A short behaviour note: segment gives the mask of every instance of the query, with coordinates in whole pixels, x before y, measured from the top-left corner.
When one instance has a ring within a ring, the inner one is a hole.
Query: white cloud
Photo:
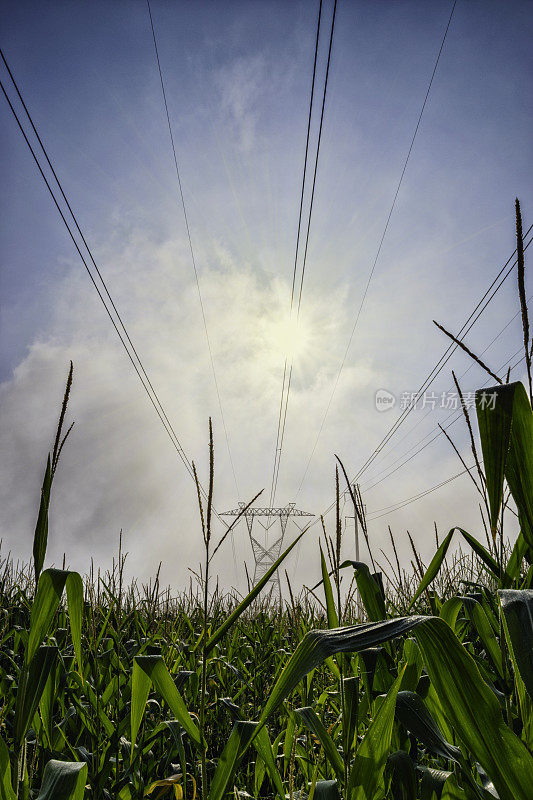
[[[6,548],[29,560],[43,468],[52,441],[69,358],[76,368],[68,416],[76,422],[58,469],[52,501],[48,562],[60,563],[64,551],[71,566],[86,571],[93,555],[97,564],[109,565],[122,527],[131,573],[143,578],[153,574],[160,560],[164,562],[163,577],[177,587],[188,581],[187,566],[196,566],[202,554],[194,488],[147,399],[86,275],[75,264],[55,290],[50,325],[1,388],[3,412],[0,427],[1,452],[11,454],[3,460],[0,493],[0,527]],[[137,231],[124,238],[121,250],[104,252],[106,283],[120,300],[119,309],[186,452],[197,461],[200,474],[207,479],[207,417],[213,415],[216,441],[216,507],[235,507],[236,499],[200,314],[197,291],[183,241],[155,242]],[[221,395],[242,499],[248,499],[270,481],[284,350],[277,331],[287,314],[290,287],[279,279],[236,264],[227,250],[217,245],[210,254],[211,267],[201,272],[200,278]],[[333,320],[318,297],[308,294],[303,321],[310,333],[300,364],[296,364],[287,435],[287,447],[299,453],[309,450],[310,432],[325,407],[335,369],[330,352],[340,352],[345,315],[346,293],[339,289],[333,300],[337,313]],[[339,401],[372,379],[370,360],[360,369],[346,372]],[[231,558],[221,558],[221,577],[228,581],[235,581]],[[243,530],[237,534],[239,563],[250,555]],[[300,472],[303,458],[287,457],[282,470]]]
[[[216,78],[216,82],[221,94],[220,98],[222,109],[232,123],[240,148],[245,152],[249,152],[255,143],[260,110],[264,102],[265,95],[272,83],[273,76],[263,55],[253,55],[232,60],[228,65],[220,69]]]

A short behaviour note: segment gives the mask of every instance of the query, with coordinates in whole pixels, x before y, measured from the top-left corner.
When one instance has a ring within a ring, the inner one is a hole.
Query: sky
[[[353,478],[402,411],[402,398],[416,391],[448,346],[433,320],[457,332],[514,250],[514,197],[520,198],[526,231],[533,213],[531,2],[458,1],[379,257],[362,307],[364,294],[452,7],[450,2],[339,0],[338,4],[297,338],[289,311],[318,9],[317,2],[226,2],[152,0],[152,10],[191,237],[220,398],[216,390],[180,198],[146,3],[140,1],[2,1],[1,46],[95,259],[183,447],[206,486],[208,477],[208,419],[212,416],[215,442],[215,507],[225,512],[264,489],[260,504],[269,502],[284,362],[290,348],[295,354],[276,500],[319,516],[334,501],[336,453]],[[195,488],[143,390],[51,200],[4,97],[0,103],[2,212],[0,226],[0,534],[3,554],[29,561],[47,452],[51,449],[70,359],[75,373],[67,420],[76,422],[54,479],[47,561],[86,572],[91,565],[110,567],[122,529],[128,576],[148,580],[162,561],[161,582],[186,588],[202,557],[202,537]],[[457,525],[484,539],[475,488],[466,474],[402,508],[396,507],[463,470],[458,457],[436,426],[452,420],[440,397],[453,389],[452,368],[466,393],[491,382],[487,375],[457,351],[432,385],[424,407],[415,409],[360,480],[373,550],[390,554],[389,524],[406,568],[410,562],[407,529],[427,562],[434,546],[434,522],[442,535]],[[516,279],[511,274],[465,339],[499,373],[510,358],[515,380],[524,379]],[[253,572],[253,556],[243,522],[218,553],[213,567],[223,587],[245,588],[244,561]],[[294,585],[311,584],[319,573],[319,525],[313,525],[285,566]],[[333,3],[324,0],[311,145],[314,154]],[[448,431],[468,465],[472,454],[461,418]],[[354,558],[353,523],[347,518],[343,556]],[[392,393],[395,406],[378,411],[375,392]],[[260,540],[269,544],[276,532],[255,525]],[[1,77],[12,100],[16,98],[3,65]],[[298,531],[293,522],[287,527],[287,544]],[[332,534],[335,520],[330,512],[325,523]],[[353,514],[342,499],[343,520]],[[215,522],[215,540],[224,528]]]

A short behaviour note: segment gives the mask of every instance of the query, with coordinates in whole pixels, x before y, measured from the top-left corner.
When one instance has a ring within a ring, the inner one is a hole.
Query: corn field
[[[212,590],[212,557],[224,542],[212,538],[213,439],[207,503],[199,497],[205,556],[199,587],[177,597],[161,589],[157,578],[147,586],[124,585],[122,552],[107,575],[85,577],[65,569],[45,568],[49,506],[54,476],[65,439],[62,430],[72,377],[71,368],[54,446],[46,465],[31,566],[15,567],[8,557],[0,563],[0,799],[79,800],[161,798],[220,800],[229,797],[301,800],[531,800],[533,788],[533,419],[530,384],[500,382],[490,390],[497,397],[493,407],[484,403],[481,389],[476,395],[477,430],[465,411],[477,466],[475,481],[483,497],[486,540],[451,524],[428,566],[415,553],[416,571],[372,571],[366,563],[341,560],[340,522],[316,553],[323,577],[319,585],[281,605],[263,597],[268,581],[297,542],[293,542],[245,598]],[[503,536],[503,516],[516,512],[521,530],[512,547]],[[341,592],[341,577],[353,582],[353,592]],[[530,377],[531,349],[525,335],[526,361]],[[527,332],[527,308],[520,292],[522,315]]]

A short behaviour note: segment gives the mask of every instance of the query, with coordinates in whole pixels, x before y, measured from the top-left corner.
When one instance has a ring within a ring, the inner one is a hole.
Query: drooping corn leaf
[[[201,742],[199,730],[192,719],[184,702],[171,676],[161,655],[147,655],[145,656],[136,656],[134,660],[134,672],[132,676],[132,707],[131,711],[132,743],[136,737],[150,688],[151,682],[168,705],[176,718],[190,737],[199,746]],[[146,677],[142,677],[140,672],[144,673]]]
[[[421,697],[413,691],[399,691],[396,706],[396,718],[429,750],[433,753],[441,756],[446,759],[461,763],[461,750],[447,742],[437,724],[426,707]]]
[[[164,789],[172,789],[175,799],[176,800],[182,800],[183,796],[183,790],[182,786],[183,776],[182,774],[175,774],[164,779],[153,781],[146,790],[144,794],[148,796],[152,794],[156,788],[163,790],[156,796],[161,797],[163,794]]]
[[[85,762],[65,762],[51,759],[46,765],[44,771],[40,794],[38,795],[37,800],[83,800],[88,767]]]
[[[357,652],[381,644],[405,633],[425,622],[428,618],[421,616],[414,616],[403,618],[367,623],[335,629],[310,631],[304,637],[285,666],[271,691],[260,717],[260,722],[264,723],[288,696],[307,673],[331,656],[340,652]]]
[[[67,598],[72,638],[81,674],[82,659],[81,646],[81,626],[83,607],[83,584],[79,573],[50,568],[44,571],[40,576],[35,597],[32,605],[28,641],[25,653],[25,665],[30,663],[37,649],[47,634],[56,611],[59,606],[65,585],[67,586]]]
[[[417,794],[417,783],[415,770],[412,758],[407,752],[401,750],[391,753],[388,757],[385,772],[390,782],[390,789],[393,800],[413,800]]]
[[[364,607],[367,613],[368,617],[371,621],[379,621],[386,618],[386,609],[382,590],[377,580],[370,572],[368,565],[363,562],[347,560],[340,565],[340,568],[344,568],[350,565],[354,568],[358,590]]]
[[[454,774],[445,770],[439,770],[418,765],[417,770],[421,776],[420,796],[421,800],[468,800],[464,792],[458,785]]]
[[[449,722],[462,742],[479,762],[493,781],[502,800],[528,800],[528,787],[533,784],[533,758],[520,741],[505,724],[496,697],[484,682],[473,659],[459,641],[446,622],[440,618],[416,616],[331,630],[310,631],[302,640],[276,682],[259,719],[263,724],[295,687],[306,673],[330,656],[339,652],[353,652],[385,642],[412,629],[423,654],[427,671]]]

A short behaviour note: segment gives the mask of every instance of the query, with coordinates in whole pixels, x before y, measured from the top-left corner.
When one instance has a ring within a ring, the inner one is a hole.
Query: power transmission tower
[[[289,517],[312,517],[313,514],[295,508],[295,503],[290,503],[284,507],[273,508],[263,507],[250,507],[243,513],[244,503],[240,502],[238,508],[222,513],[221,516],[236,516],[241,515],[245,517],[255,562],[253,581],[254,585],[264,576],[280,556]],[[254,518],[267,517],[267,523],[258,522],[265,530],[265,543],[261,544],[252,533]],[[276,517],[280,520],[280,534],[275,541],[267,544],[266,537],[269,530],[273,525]],[[271,591],[276,590],[281,603],[281,586],[278,569],[269,580]]]

